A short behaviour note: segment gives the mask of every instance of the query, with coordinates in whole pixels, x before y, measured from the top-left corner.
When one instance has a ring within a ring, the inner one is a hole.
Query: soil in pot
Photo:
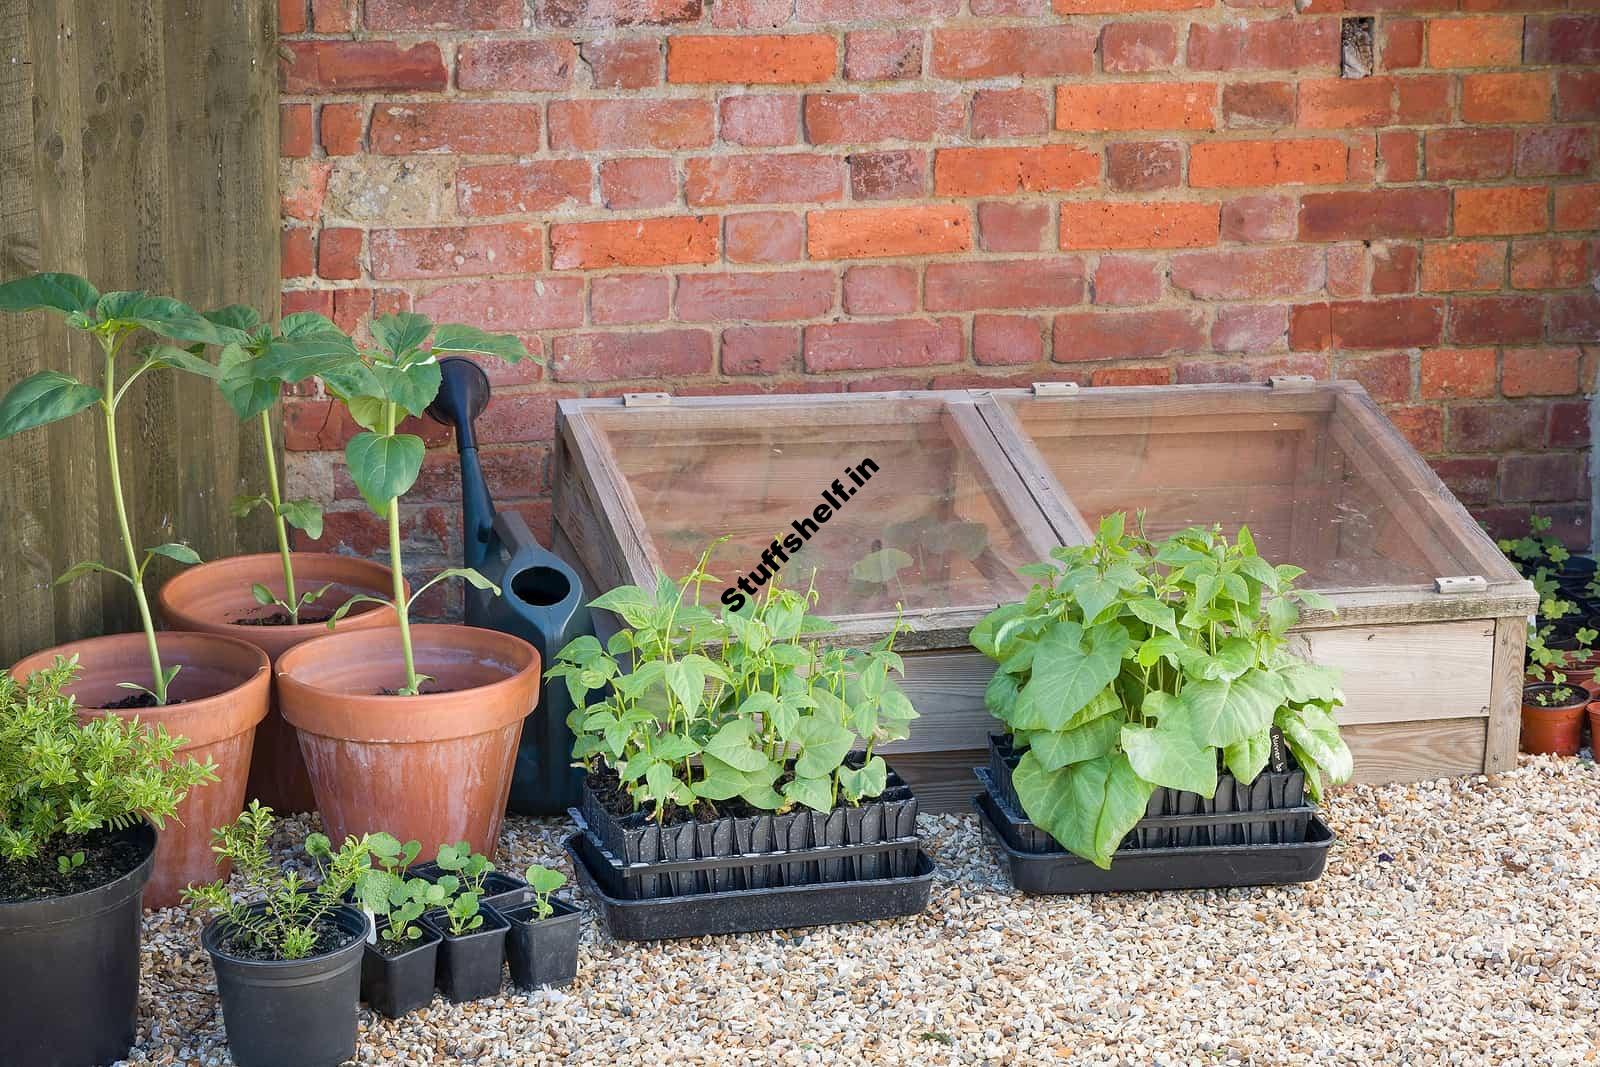
[[[439,934],[429,926],[415,924],[421,933],[418,939],[396,943],[382,936],[387,923],[379,921],[375,940],[368,943],[364,951],[361,975],[361,997],[374,1011],[391,1018],[396,1018],[425,1006],[431,1001],[435,987],[438,950],[441,939]]]
[[[392,573],[387,566],[358,558],[327,553],[296,553],[293,557],[297,593],[305,593],[331,584],[329,591],[302,612],[298,626],[280,609],[258,605],[250,590],[261,583],[281,598],[284,594],[281,558],[274,552],[232,557],[188,568],[167,582],[157,593],[156,606],[164,625],[173,630],[208,633],[242,638],[262,649],[273,662],[296,644],[331,633],[325,624],[331,613],[355,594],[392,596]],[[258,727],[247,792],[280,813],[315,811],[315,801],[296,732],[280,716],[275,695],[267,716]],[[397,621],[393,607],[362,604],[337,624],[336,632],[393,627]]]
[[[160,633],[157,641],[165,666],[182,666],[169,689],[171,702],[163,707],[141,707],[114,714],[136,715],[142,723],[164,725],[168,732],[188,739],[181,752],[203,763],[210,758],[216,765],[219,780],[193,789],[160,835],[154,869],[143,896],[146,908],[163,908],[179,902],[184,886],[225,876],[228,868],[218,866],[210,847],[211,828],[231,822],[243,808],[256,728],[267,713],[271,676],[267,655],[241,639],[198,633]],[[36,653],[14,664],[10,672],[20,679],[51,664],[57,655],[79,655],[82,672],[66,690],[78,701],[80,720],[98,717],[129,694],[118,682],[149,682],[150,667],[144,634],[132,633],[90,639]]]
[[[225,919],[214,920],[202,932],[202,944],[212,958],[231,1056],[240,1067],[333,1067],[355,1057],[362,960],[369,923],[365,913],[344,905],[330,914],[316,952],[299,960],[265,959],[235,936]]]
[[[538,918],[536,905],[522,905],[502,912],[509,923],[506,952],[512,982],[520,989],[532,989],[544,986],[562,986],[570,983],[576,976],[578,950],[582,929],[580,912],[574,905],[558,898],[551,898],[552,914],[543,919]]]
[[[73,844],[85,852],[85,862],[61,883],[64,893],[41,896],[46,882],[28,873],[12,878],[11,863],[0,861],[0,975],[5,975],[5,993],[0,998],[0,1059],[30,1067],[79,1067],[122,1060],[134,1041],[137,1021],[140,963],[141,895],[153,869],[157,840],[155,829],[143,824],[104,836],[86,835]]]
[[[412,627],[417,671],[434,677],[445,692],[408,697],[376,695],[381,689],[399,684],[405,672],[398,633],[381,629],[335,634],[301,644],[281,657],[277,665],[280,706],[286,719],[297,729],[326,832],[337,842],[347,835],[382,831],[423,844],[422,860],[433,860],[441,843],[467,841],[474,851],[494,855],[524,718],[537,702],[540,660],[535,648],[520,639],[500,632],[461,626],[425,624]]]
[[[1540,683],[1523,687],[1520,746],[1523,752],[1534,754],[1576,755],[1580,748],[1585,709],[1590,702],[1589,692],[1580,685]]]
[[[491,907],[481,907],[484,924],[476,930],[457,936],[449,933],[448,920],[442,911],[425,912],[422,921],[440,934],[436,980],[437,988],[453,1003],[462,1003],[497,995],[501,987],[509,925],[506,919]]]

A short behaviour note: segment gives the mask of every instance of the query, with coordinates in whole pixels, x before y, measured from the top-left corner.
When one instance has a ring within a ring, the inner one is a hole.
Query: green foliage
[[[357,900],[377,918],[387,920],[378,933],[381,938],[397,945],[418,939],[422,933],[416,922],[428,905],[425,879],[405,877],[405,872],[420,853],[420,842],[413,840],[402,844],[391,834],[380,832],[366,836],[372,864],[359,875],[355,888]]]
[[[737,797],[759,809],[785,811],[797,804],[821,811],[875,797],[884,790],[888,771],[875,746],[907,737],[915,709],[889,676],[904,667],[893,646],[900,624],[871,652],[819,648],[812,639],[832,626],[806,613],[816,600],[814,588],[802,594],[770,585],[743,610],[715,615],[700,604],[702,585],[719,581],[705,572],[709,550],[681,584],[661,575],[654,591],[626,585],[602,594],[590,606],[617,612],[627,625],[603,647],[594,636],[578,637],[560,651],[546,678],[563,678],[576,705],[568,720],[576,737],[573,756],[592,771],[600,763],[616,771],[638,810],[649,806],[660,821],[674,805],[685,809]],[[866,760],[858,767],[846,762],[846,755],[863,746]],[[610,687],[603,699],[588,707],[589,693]]]
[[[192,788],[217,780],[213,763],[177,757],[185,738],[170,736],[162,726],[151,727],[109,714],[80,724],[74,699],[62,692],[79,673],[77,658],[57,658],[53,665],[19,682],[0,672],[0,859],[21,860],[69,847],[72,838],[93,830],[126,828],[143,816],[161,828]],[[63,857],[75,866],[82,863],[81,854]]]
[[[310,886],[296,871],[284,872],[274,864],[268,847],[275,822],[272,810],[254,799],[234,823],[213,829],[212,851],[221,859],[230,860],[245,886],[239,898],[229,891],[227,880],[186,888],[184,895],[187,903],[199,905],[224,919],[234,934],[256,951],[282,961],[304,958],[316,949],[324,922],[341,906],[343,894],[357,886],[370,867],[369,838],[348,837],[336,852],[325,834],[309,834],[304,845],[306,853],[318,862],[322,878]]]
[[[1213,795],[1220,761],[1241,781],[1251,782],[1268,762],[1271,730],[1277,728],[1304,770],[1311,795],[1320,799],[1322,784],[1348,780],[1353,766],[1331,713],[1342,701],[1335,671],[1304,662],[1289,653],[1286,631],[1298,618],[1300,605],[1328,607],[1322,596],[1292,587],[1301,569],[1262,561],[1247,528],[1232,543],[1216,529],[1191,528],[1156,544],[1127,530],[1123,513],[1105,517],[1092,543],[1053,550],[1050,561],[1022,569],[1037,582],[1023,601],[1000,606],[971,631],[972,644],[999,665],[984,695],[990,711],[1005,723],[1022,755],[1013,779],[1028,816],[1072,852],[1107,868],[1120,842],[1143,815],[1150,795],[1157,786]]]
[[[526,869],[525,878],[533,892],[536,919],[543,920],[553,914],[553,908],[550,902],[551,895],[567,883],[567,879],[564,873],[536,864]]]

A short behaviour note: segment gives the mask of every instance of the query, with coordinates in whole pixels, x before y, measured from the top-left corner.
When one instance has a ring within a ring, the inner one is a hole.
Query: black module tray
[[[934,866],[928,855],[918,852],[913,872],[909,876],[871,880],[717,892],[682,898],[623,900],[604,893],[592,871],[605,862],[596,843],[582,832],[567,837],[565,844],[584,894],[594,903],[599,916],[611,936],[619,940],[644,941],[751,932],[893,918],[921,913],[929,904]]]
[[[1033,853],[1020,851],[1007,841],[996,823],[1004,819],[994,798],[983,792],[972,799],[983,827],[1001,852],[1012,885],[1024,893],[1043,895],[1103,892],[1202,889],[1311,882],[1321,876],[1334,835],[1319,817],[1310,816],[1304,841],[1293,843],[1119,849],[1107,871],[1069,852]]]
[[[509,872],[496,869],[486,873],[483,882],[483,892],[480,898],[480,904],[498,908],[502,906],[510,907],[525,903],[533,898],[525,880]],[[435,861],[411,865],[404,874],[408,877],[418,877],[434,883],[447,873]]]

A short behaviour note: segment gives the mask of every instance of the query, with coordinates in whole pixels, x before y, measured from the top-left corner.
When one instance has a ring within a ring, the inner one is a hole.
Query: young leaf
[[[1050,771],[1107,755],[1114,750],[1123,727],[1121,716],[1108,714],[1091,720],[1073,729],[1062,731],[1039,731],[1031,735],[1030,748],[1042,769]]]
[[[1180,699],[1184,714],[1192,720],[1194,739],[1198,744],[1225,747],[1267,729],[1273,721],[1273,712],[1284,702],[1283,687],[1273,673],[1253,668],[1236,679],[1192,681],[1183,688]]]
[[[99,292],[87,280],[72,274],[46,272],[22,278],[0,285],[0,311],[13,313],[44,309],[54,310],[67,314],[76,313],[86,315],[93,311],[99,299]]]
[[[268,606],[280,602],[278,598],[268,587],[261,583],[252,583],[252,597],[260,606]]]
[[[492,334],[475,327],[458,324],[446,324],[438,326],[431,343],[433,353],[466,353],[491,355],[510,363],[514,363],[531,357],[521,340],[513,334]]]
[[[784,797],[791,801],[798,803],[817,811],[825,812],[831,810],[834,805],[832,786],[831,768],[827,777],[797,777],[784,784],[782,791]]]
[[[1041,639],[1034,655],[1032,677],[1027,688],[1032,691],[1039,722],[1026,728],[1063,729],[1076,713],[1113,681],[1121,670],[1122,657],[1129,644],[1126,629],[1116,625],[1097,627],[1087,633],[1075,623],[1056,623]]]
[[[341,333],[336,335],[315,335],[294,340],[283,339],[272,341],[255,361],[255,373],[259,378],[294,383],[344,367],[358,354],[354,343]]]
[[[220,368],[198,355],[170,345],[157,345],[150,354],[149,361],[153,366],[183,370],[216,381],[221,373]]]
[[[67,418],[99,402],[102,394],[98,389],[81,383],[70,376],[56,371],[44,371],[26,378],[11,389],[0,402],[0,441],[23,431]]]
[[[1200,745],[1179,729],[1151,729],[1130,724],[1121,728],[1121,745],[1131,765],[1141,778],[1155,785],[1197,793],[1208,798],[1214,795],[1217,783],[1216,757],[1214,749],[1207,745]]]
[[[374,340],[391,355],[398,358],[422,345],[433,327],[432,322],[424,316],[412,313],[396,313],[383,316],[373,321],[370,328]]]
[[[801,746],[802,752],[795,764],[795,774],[800,777],[819,778],[830,775],[838,768],[849,751],[854,739],[852,732],[832,720],[813,714],[801,720],[792,739]]]
[[[323,510],[320,504],[311,500],[285,500],[278,511],[287,524],[303,531],[313,540],[320,539],[322,535],[324,520]]]
[[[372,510],[381,517],[387,517],[390,501],[403,495],[414,483],[420,471],[425,448],[422,438],[407,434],[382,435],[366,431],[352,439],[346,449],[347,464],[352,479]]]
[[[57,586],[65,584],[92,573],[105,573],[113,575],[131,584],[131,579],[125,574],[98,561],[88,561],[74,564],[56,578],[52,584]]]
[[[714,757],[733,769],[742,772],[752,772],[762,770],[769,762],[765,754],[754,747],[754,724],[750,719],[740,718],[725,722],[705,745],[703,750],[705,755]]]
[[[225,335],[218,326],[181,301],[140,291],[104,293],[97,302],[94,315],[102,322],[115,321],[139,326],[159,336],[178,341],[218,344],[232,339],[232,334]]]
[[[166,543],[146,549],[147,554],[162,556],[185,565],[195,565],[202,562],[201,558],[189,545],[178,543]]]
[[[1252,783],[1265,767],[1271,755],[1270,734],[1265,732],[1249,736],[1224,749],[1224,759],[1229,770],[1241,784]]]
[[[254,418],[270,408],[278,399],[282,387],[277,378],[259,376],[259,359],[250,356],[239,344],[229,344],[222,349],[217,368],[218,387],[224,399],[241,420]]]

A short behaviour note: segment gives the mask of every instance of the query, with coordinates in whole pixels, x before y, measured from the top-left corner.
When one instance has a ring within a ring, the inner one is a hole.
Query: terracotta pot
[[[281,657],[276,668],[282,714],[297,729],[326,832],[336,843],[348,835],[387,830],[403,841],[413,839],[423,843],[422,861],[432,860],[441,844],[465,840],[476,850],[492,857],[507,800],[523,721],[538,703],[540,656],[528,642],[501,632],[454,625],[417,625],[411,629],[417,670],[434,678],[420,697],[384,696],[383,690],[404,685],[403,654],[396,630],[338,633],[301,644]]]
[[[277,626],[244,625],[239,620],[267,615],[280,609],[258,605],[250,590],[258,582],[282,597],[284,593],[281,559],[275,552],[232,557],[188,568],[167,582],[157,594],[157,609],[166,628],[242,638],[262,649],[273,662],[295,645],[331,633],[325,623]],[[247,793],[281,813],[315,811],[315,802],[296,733],[277,713],[275,692],[272,705],[257,731]],[[312,607],[331,613],[355,594],[392,596],[392,577],[389,567],[358,558],[328,553],[295,553],[293,559],[298,593],[333,585]],[[360,605],[336,625],[337,633],[396,626],[395,609],[386,605]]]
[[[1590,702],[1588,691],[1579,686],[1558,686],[1546,683],[1524,686],[1523,695],[1520,746],[1524,753],[1575,756],[1580,748],[1585,706]],[[1537,694],[1572,688],[1576,692],[1566,703],[1544,707],[1536,702]]]
[[[171,686],[168,705],[115,712],[165,729],[188,740],[180,751],[198,761],[214,760],[219,781],[198,787],[190,793],[160,835],[153,873],[144,895],[145,908],[163,908],[178,902],[183,888],[192,882],[209,882],[228,873],[210,850],[211,830],[232,821],[243,807],[256,726],[267,713],[271,676],[267,655],[253,645],[238,639],[198,633],[160,633],[157,642],[164,666],[182,665]],[[12,666],[12,676],[22,678],[47,666],[58,656],[79,655],[81,671],[77,681],[65,690],[80,702],[80,720],[99,716],[104,706],[128,698],[130,691],[116,687],[119,682],[149,683],[150,669],[144,633],[128,633],[89,639],[35,653]]]

